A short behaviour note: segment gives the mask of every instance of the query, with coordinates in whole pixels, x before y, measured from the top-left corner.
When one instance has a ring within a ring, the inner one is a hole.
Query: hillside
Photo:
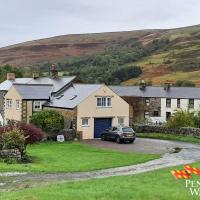
[[[49,62],[55,62],[63,73],[68,74],[75,74],[79,76],[87,82],[101,82],[116,83],[122,82],[129,85],[136,84],[143,79],[150,81],[155,85],[158,85],[168,81],[176,82],[176,80],[190,80],[195,82],[195,84],[200,85],[199,74],[200,76],[200,25],[195,26],[166,30],[149,30],[133,31],[109,33],[90,34],[70,35],[66,35],[22,43],[2,48],[0,48],[0,65],[10,64],[16,67],[25,67],[40,68],[44,71],[48,70]],[[141,67],[142,71],[138,70],[135,66]],[[133,68],[134,72],[130,74],[130,68]],[[115,79],[111,78],[116,75]],[[127,73],[122,73],[124,71]]]

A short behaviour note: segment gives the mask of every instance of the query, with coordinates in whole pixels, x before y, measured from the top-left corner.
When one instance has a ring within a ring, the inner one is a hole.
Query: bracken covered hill
[[[130,85],[138,83],[140,80],[144,79],[148,81],[151,80],[153,84],[158,85],[168,81],[174,82],[177,80],[190,80],[200,86],[200,25],[175,29],[161,30],[146,30],[108,33],[88,34],[70,35],[66,35],[27,42],[6,47],[0,49],[0,65],[10,64],[16,67],[39,66],[46,62],[53,62],[60,63],[62,70],[70,73],[75,69],[80,73],[86,74],[93,80],[95,76],[101,76],[101,74],[96,73],[97,69],[101,69],[102,65],[97,62],[98,59],[106,58],[108,60],[103,68],[105,74],[106,67],[113,74],[112,67],[115,71],[127,67],[139,66],[142,68],[142,72],[138,77],[134,78],[128,77],[127,80],[123,80],[123,84],[127,84]],[[124,61],[122,62],[118,61],[123,57]],[[96,59],[100,54],[101,58]],[[140,53],[142,48],[142,54]]]

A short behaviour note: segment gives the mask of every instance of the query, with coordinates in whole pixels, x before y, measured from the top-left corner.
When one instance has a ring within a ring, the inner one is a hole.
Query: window
[[[20,108],[20,101],[18,100],[16,100],[16,109],[19,110]]]
[[[89,119],[87,118],[82,118],[82,126],[84,127],[89,126]]]
[[[171,100],[172,99],[168,98],[166,100],[166,106],[167,108],[171,108]]]
[[[145,111],[144,115],[145,119],[148,119],[150,117],[150,113],[147,111]]]
[[[154,117],[158,117],[159,115],[159,111],[154,111],[153,114]]]
[[[111,98],[109,97],[98,97],[97,100],[97,107],[111,107]]]
[[[194,107],[194,99],[189,99],[189,108],[193,109]]]
[[[180,99],[177,99],[177,108],[180,108]]]
[[[166,119],[168,120],[171,116],[171,112],[166,112]]]
[[[8,109],[12,109],[12,99],[7,99],[6,102],[6,108]]]
[[[146,106],[149,106],[150,104],[150,99],[148,98],[146,98],[145,101]]]
[[[122,126],[124,126],[124,117],[119,117],[118,120],[118,124]]]
[[[39,101],[34,101],[34,110],[40,110],[41,108],[41,102]]]

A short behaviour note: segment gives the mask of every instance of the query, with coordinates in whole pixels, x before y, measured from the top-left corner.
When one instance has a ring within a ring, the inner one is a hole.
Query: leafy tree
[[[195,127],[195,120],[194,113],[192,112],[180,110],[181,111],[177,111],[174,115],[170,117],[167,123],[167,127],[172,128],[190,127]]]
[[[0,82],[4,81],[5,79],[6,81],[7,73],[15,73],[16,77],[23,77],[23,73],[22,69],[13,67],[9,65],[3,65],[5,66],[0,66]]]
[[[40,128],[47,133],[57,133],[63,129],[64,127],[64,117],[58,112],[54,110],[43,110],[38,112],[37,112],[33,114],[30,120],[30,122]]]
[[[196,86],[195,83],[191,82],[193,81],[185,80],[180,80],[176,81],[177,82],[173,85],[175,86],[180,87],[195,87]]]

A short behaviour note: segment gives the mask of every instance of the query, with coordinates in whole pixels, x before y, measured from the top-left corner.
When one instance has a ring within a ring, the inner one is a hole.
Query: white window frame
[[[20,108],[20,100],[16,100],[16,110],[19,110]]]
[[[89,127],[89,118],[87,117],[83,117],[82,120],[82,127]]]
[[[126,117],[118,117],[118,124],[122,126],[124,126],[125,118]],[[120,121],[121,121],[121,122],[120,123]]]
[[[97,97],[96,100],[96,106],[99,108],[110,108],[112,105],[112,101],[111,97]]]
[[[8,109],[12,109],[12,99],[6,99],[6,108]]]
[[[145,101],[146,106],[149,106],[150,104],[150,98],[146,98]]]
[[[33,109],[34,111],[41,110],[42,109],[42,105],[41,101],[34,101],[33,104]],[[38,104],[38,105],[37,106],[37,104]]]
[[[149,119],[150,117],[150,112],[149,111],[145,111],[144,114],[145,119]]]

